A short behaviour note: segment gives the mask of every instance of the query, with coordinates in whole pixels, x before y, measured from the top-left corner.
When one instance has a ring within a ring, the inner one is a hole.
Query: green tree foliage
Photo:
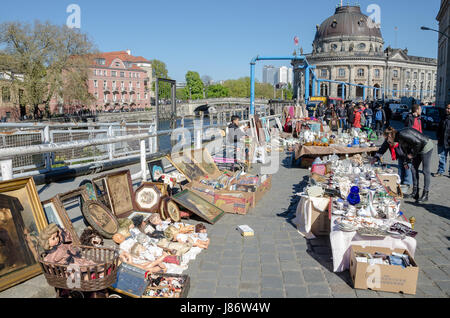
[[[202,81],[198,72],[190,71],[188,71],[185,77],[187,85],[186,88],[185,87],[188,96],[190,95],[192,100],[198,99],[202,99],[204,95],[203,96],[203,91],[204,85]]]
[[[229,89],[219,84],[216,85],[211,85],[207,87],[207,97],[210,98],[215,98],[228,97],[229,95]]]
[[[154,77],[154,81],[152,85],[152,89],[154,93],[155,91],[155,87],[156,79],[158,78],[171,79],[168,75],[168,71],[165,63],[159,60],[155,59],[150,62],[152,62],[152,66]],[[168,83],[163,82],[159,82],[159,98],[162,99],[167,99],[171,98],[171,85]]]
[[[184,88],[180,88],[176,90],[176,98],[180,100],[186,100],[190,97],[188,95],[189,93],[186,94],[186,89]]]
[[[85,103],[89,102],[91,98],[87,92],[86,74],[88,64],[84,58],[91,54],[95,53],[94,46],[87,36],[76,29],[71,29],[66,26],[53,25],[48,22],[44,23],[37,21],[32,25],[15,22],[7,22],[0,25],[0,45],[4,50],[0,57],[0,71],[5,71],[12,75],[12,85],[18,85],[24,89],[23,99],[25,103],[32,106],[36,116],[40,105],[45,104],[46,114],[49,114],[49,104],[53,97],[65,98],[70,94],[70,99]],[[82,89],[69,92],[74,86]]]

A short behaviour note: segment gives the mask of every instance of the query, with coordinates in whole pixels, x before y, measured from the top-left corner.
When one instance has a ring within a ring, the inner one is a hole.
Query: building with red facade
[[[152,74],[152,65],[150,61],[140,56],[138,57],[131,55],[131,51],[127,51],[107,52],[96,55],[93,59],[89,72],[89,81],[88,86],[89,92],[96,100],[89,105],[66,105],[63,100],[55,98],[51,104],[51,111],[55,113],[74,113],[82,108],[101,111],[141,109],[149,108],[151,99],[153,97],[152,86],[153,79]]]

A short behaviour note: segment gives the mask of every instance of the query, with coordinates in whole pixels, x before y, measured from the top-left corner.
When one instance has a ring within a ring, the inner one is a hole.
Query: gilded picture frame
[[[0,269],[0,292],[38,275],[41,273],[41,267],[38,261],[38,235],[48,224],[44,211],[41,204],[33,178],[23,178],[0,182],[0,236],[3,243],[0,250],[0,257],[2,260],[2,266]]]

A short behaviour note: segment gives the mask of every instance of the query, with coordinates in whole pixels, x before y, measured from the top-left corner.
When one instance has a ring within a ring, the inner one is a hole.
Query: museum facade
[[[382,99],[384,94],[385,99],[399,99],[403,97],[412,97],[426,103],[435,102],[436,92],[437,59],[409,55],[407,49],[384,48],[384,42],[379,25],[376,25],[372,19],[362,13],[359,6],[341,6],[336,8],[335,14],[324,21],[321,25],[317,25],[316,35],[312,45],[312,52],[305,55],[310,65],[314,65],[315,78],[363,85],[377,88],[367,88],[365,96],[370,99]],[[320,87],[316,87],[316,94],[323,96],[344,97],[352,100],[363,99],[364,91],[362,87],[326,82],[321,82]],[[293,60],[294,72],[294,90],[294,97],[305,92],[304,85],[304,70],[297,67],[303,62]],[[312,95],[312,86],[310,80],[310,95]]]

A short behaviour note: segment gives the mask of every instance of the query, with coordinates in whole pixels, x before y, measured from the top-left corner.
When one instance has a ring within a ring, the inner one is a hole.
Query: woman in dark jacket
[[[411,164],[407,162],[407,156],[401,147],[398,142],[395,145],[391,146],[386,139],[377,152],[374,159],[373,164],[377,160],[381,160],[382,156],[389,150],[390,151],[392,160],[394,161],[398,160],[398,165],[399,173],[402,185],[407,185],[408,187],[412,186],[413,181],[412,178],[411,168]]]
[[[428,201],[428,197],[431,178],[431,159],[434,146],[433,142],[427,137],[415,129],[413,128],[405,128],[397,132],[393,127],[388,127],[385,131],[386,140],[391,147],[398,143],[407,158],[407,162],[412,162],[413,188],[413,192],[406,197],[412,197],[418,202],[424,202]],[[419,166],[423,163],[424,183],[424,190],[422,195],[419,200]]]

